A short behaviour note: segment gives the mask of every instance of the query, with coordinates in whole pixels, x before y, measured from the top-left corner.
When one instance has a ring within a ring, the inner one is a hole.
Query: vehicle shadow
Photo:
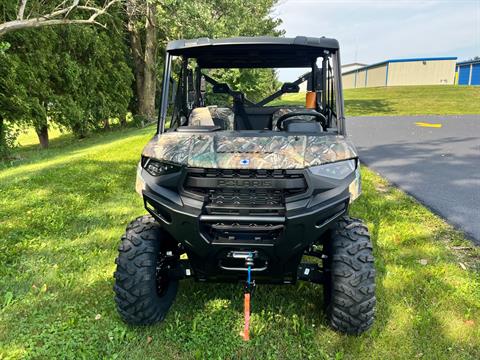
[[[344,99],[345,113],[348,116],[352,116],[351,114],[358,116],[374,114],[382,114],[386,115],[390,114],[394,115],[396,111],[391,105],[388,101],[380,99]]]

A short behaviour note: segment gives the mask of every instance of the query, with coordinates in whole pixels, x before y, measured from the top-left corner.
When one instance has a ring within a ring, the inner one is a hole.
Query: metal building
[[[421,85],[431,85],[454,84],[455,78],[455,73],[456,57],[438,57],[434,58],[426,58],[394,59],[388,60],[344,73],[342,77],[344,89],[353,88],[373,87],[388,86]]]
[[[480,85],[480,59],[475,60],[461,62],[458,61],[456,69],[457,77],[456,75],[458,85]]]
[[[366,66],[368,66],[368,64],[360,63],[356,62],[354,63],[350,63],[341,65],[341,70],[342,74],[345,73],[350,72],[350,71],[365,67]]]

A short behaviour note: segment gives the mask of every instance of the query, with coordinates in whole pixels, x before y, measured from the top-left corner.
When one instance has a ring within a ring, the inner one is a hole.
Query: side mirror
[[[281,90],[284,93],[298,93],[300,90],[299,85],[298,85],[291,83],[287,82],[282,85]]]

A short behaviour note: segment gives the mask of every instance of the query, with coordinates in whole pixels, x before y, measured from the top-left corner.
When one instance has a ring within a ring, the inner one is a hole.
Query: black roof
[[[166,50],[172,55],[179,55],[197,59],[201,68],[217,68],[274,67],[310,67],[312,62],[318,57],[323,55],[325,51],[334,52],[340,47],[337,40],[323,37],[319,38],[298,36],[294,38],[268,37],[242,37],[215,39],[203,38],[187,40],[183,39],[169,42]]]

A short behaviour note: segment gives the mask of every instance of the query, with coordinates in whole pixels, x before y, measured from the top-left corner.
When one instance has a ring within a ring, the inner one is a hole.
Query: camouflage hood
[[[144,149],[143,155],[156,159],[185,165],[198,168],[249,169],[299,169],[357,157],[357,153],[353,144],[342,136],[332,135],[281,135],[277,132],[256,133],[251,135],[232,131],[225,131],[205,134],[172,132],[154,136]]]

